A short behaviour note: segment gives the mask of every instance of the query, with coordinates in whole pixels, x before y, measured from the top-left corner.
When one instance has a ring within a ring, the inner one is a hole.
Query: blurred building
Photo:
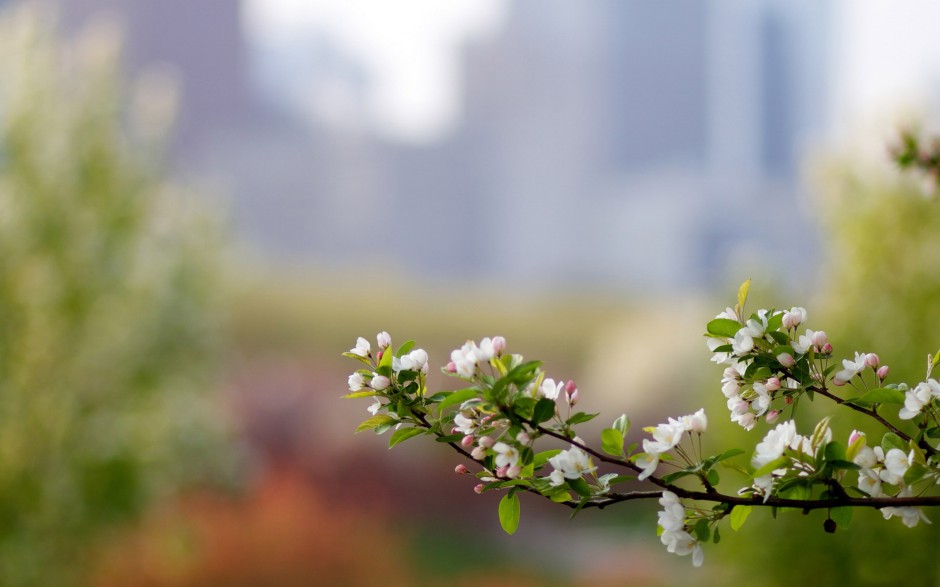
[[[173,64],[185,87],[177,159],[182,170],[213,179],[232,197],[232,212],[239,237],[274,257],[402,269],[432,278],[457,276],[508,279],[536,287],[565,283],[647,289],[706,284],[740,277],[756,261],[772,261],[811,270],[814,229],[798,209],[800,164],[807,141],[826,130],[832,1],[673,0],[655,3],[603,0],[586,4],[551,0],[509,1],[505,27],[494,36],[464,49],[462,118],[456,132],[438,144],[418,146],[391,143],[370,131],[363,105],[371,81],[354,58],[316,34],[293,55],[255,55],[245,39],[237,2],[195,2],[191,0],[71,0],[63,3],[68,22],[80,22],[103,7],[118,13],[128,26],[128,61],[134,69],[156,61]]]

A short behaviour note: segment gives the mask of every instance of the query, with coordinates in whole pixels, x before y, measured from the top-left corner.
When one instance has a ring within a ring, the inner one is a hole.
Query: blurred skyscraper
[[[217,179],[231,195],[237,235],[277,258],[311,259],[323,263],[371,263],[433,277],[515,278],[536,287],[564,282],[642,288],[700,285],[740,276],[754,260],[804,259],[802,270],[811,270],[812,227],[797,210],[801,189],[797,175],[805,143],[826,129],[832,1],[673,0],[655,3],[615,0],[575,3],[558,0],[513,0],[503,29],[493,37],[464,48],[462,117],[455,133],[439,143],[421,146],[398,144],[371,133],[364,107],[371,80],[354,58],[322,36],[313,36],[293,54],[258,55],[245,40],[237,1],[147,0],[71,0],[63,3],[68,22],[77,22],[104,6],[118,13],[128,26],[129,62],[134,69],[157,60],[171,63],[181,75],[184,92],[178,158],[182,169]],[[304,84],[282,83],[291,76],[303,76]]]

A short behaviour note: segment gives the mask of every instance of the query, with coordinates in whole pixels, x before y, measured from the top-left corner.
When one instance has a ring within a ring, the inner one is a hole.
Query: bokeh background
[[[639,428],[706,406],[712,450],[759,441],[726,421],[719,375],[700,339],[705,322],[731,302],[739,282],[753,277],[752,305],[808,307],[812,327],[826,329],[838,352],[877,351],[898,381],[920,381],[924,356],[940,345],[940,205],[916,177],[899,175],[886,154],[900,127],[931,126],[940,103],[940,48],[934,32],[940,9],[928,0],[701,0],[564,2],[560,0],[224,0],[0,0],[0,586],[153,586],[590,585],[851,584],[938,584],[937,525],[910,529],[866,511],[836,536],[823,533],[821,516],[754,514],[739,534],[726,530],[701,569],[666,553],[655,537],[656,504],[637,504],[568,518],[569,510],[525,498],[519,534],[504,537],[496,519],[496,495],[477,496],[446,447],[414,441],[388,452],[385,439],[352,432],[369,402],[341,401],[353,364],[338,356],[357,339],[387,329],[396,340],[417,339],[437,368],[466,339],[503,334],[514,351],[546,360],[550,376],[578,380],[584,410],[603,412],[587,439],[624,411]],[[841,414],[832,420],[839,435],[867,424]],[[722,477],[729,491],[745,482],[729,470]]]

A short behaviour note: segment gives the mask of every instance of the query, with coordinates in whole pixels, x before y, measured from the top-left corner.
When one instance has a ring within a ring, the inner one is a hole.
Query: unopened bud
[[[524,431],[522,431],[517,434],[516,439],[519,443],[523,444],[527,444],[529,443],[531,439],[529,435]]]
[[[781,387],[781,380],[777,377],[770,377],[765,384],[766,389],[770,392],[775,391]]]
[[[827,334],[823,331],[816,331],[813,335],[811,340],[813,345],[818,349],[824,347],[827,343]]]
[[[481,482],[480,484],[477,484],[474,488],[474,492],[481,495],[484,489],[484,486]]]
[[[501,354],[505,350],[506,346],[506,341],[504,337],[500,336],[497,336],[492,338],[492,343],[494,351],[497,355]]]
[[[772,410],[766,413],[765,420],[768,424],[774,424],[778,419],[781,411],[776,410]]]
[[[377,334],[377,339],[378,347],[383,350],[389,347],[391,343],[391,338],[388,332],[384,331]]]
[[[479,461],[483,460],[486,456],[486,449],[479,447],[475,447],[471,452],[471,457],[475,460]]]
[[[487,436],[481,436],[477,441],[478,446],[485,448],[489,448],[494,445],[494,441],[491,437]]]
[[[468,448],[474,444],[475,437],[472,435],[466,435],[461,439],[460,443],[464,448]]]
[[[821,352],[825,354],[831,354],[833,350],[833,348],[831,344],[827,342],[828,343],[825,343],[821,349]]]
[[[568,400],[570,405],[572,406],[576,405],[579,399],[579,390],[576,388],[572,393],[568,394]]]
[[[446,365],[445,370],[449,373],[456,373],[457,371],[456,363],[452,361]]]
[[[879,357],[874,353],[868,353],[865,357],[865,361],[866,365],[875,369],[879,366]]]
[[[877,376],[880,381],[884,381],[887,377],[889,373],[889,366],[885,365],[878,368],[876,372]]]
[[[383,350],[381,350],[376,353],[376,361],[379,362],[380,362],[385,351]]]
[[[792,367],[795,365],[795,361],[792,355],[788,353],[784,352],[776,356],[777,360],[782,366],[787,367]]]
[[[853,445],[861,439],[865,437],[864,433],[857,430],[853,430],[850,435],[848,441],[850,446]]]
[[[463,464],[459,464],[455,467],[454,472],[457,474],[468,474],[470,471],[468,467],[467,467]]]
[[[506,474],[509,467],[506,465],[499,467],[495,470],[496,477],[498,478],[502,478],[506,477]]]
[[[521,467],[517,464],[518,465],[513,465],[508,468],[505,473],[507,477],[511,478],[515,478],[519,476],[521,472]]]

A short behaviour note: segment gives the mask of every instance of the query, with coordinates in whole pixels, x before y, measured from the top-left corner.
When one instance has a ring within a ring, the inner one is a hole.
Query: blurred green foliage
[[[0,249],[0,585],[66,585],[78,580],[90,543],[106,528],[135,515],[151,496],[219,469],[223,425],[206,391],[211,387],[211,366],[219,350],[218,281],[215,268],[219,240],[211,225],[181,202],[158,176],[151,122],[126,109],[119,80],[116,36],[100,28],[66,46],[59,45],[45,15],[27,9],[4,13],[0,28]]]
[[[926,197],[912,179],[895,173],[886,175],[871,167],[841,164],[832,166],[822,182],[820,198],[815,204],[825,255],[822,277],[811,301],[802,302],[810,311],[809,327],[826,331],[839,357],[851,358],[855,352],[876,352],[891,371],[888,381],[916,384],[924,380],[927,355],[940,347],[940,201]],[[816,584],[895,585],[900,581],[924,586],[940,583],[940,565],[931,545],[940,541],[940,511],[929,509],[924,511],[935,524],[907,528],[896,519],[884,521],[880,513],[866,510],[856,512],[851,526],[832,535],[823,532],[824,513],[814,512],[806,516],[796,512],[780,513],[774,521],[769,512],[754,516],[726,548],[710,549],[724,561],[729,581],[770,585]],[[884,431],[875,422],[847,410],[836,410],[822,397],[811,404],[801,404],[797,419],[799,431],[809,430],[823,414],[834,413],[833,427],[843,442],[854,427],[868,433],[870,443],[878,444]],[[759,426],[756,435],[733,434],[741,446],[754,445],[764,433]],[[897,424],[896,409],[887,408],[882,412]],[[847,473],[846,485],[856,485],[857,474]]]

